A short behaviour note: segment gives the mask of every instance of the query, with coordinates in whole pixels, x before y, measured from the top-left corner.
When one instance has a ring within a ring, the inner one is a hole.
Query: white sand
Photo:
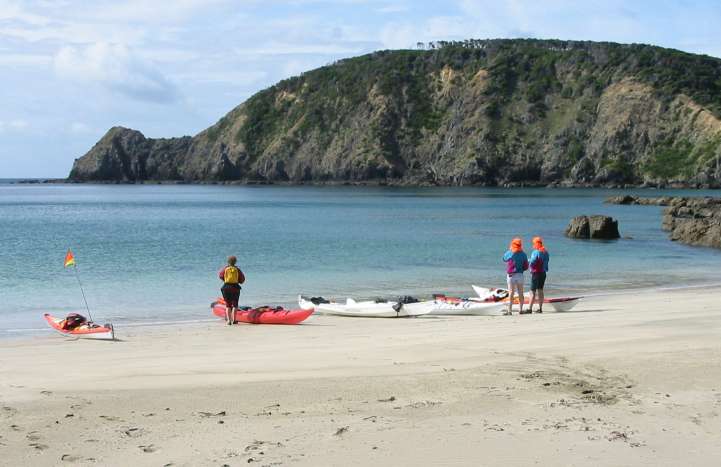
[[[570,313],[504,317],[454,317],[396,320],[314,317],[304,326],[224,326],[221,321],[184,327],[117,329],[121,342],[67,341],[57,335],[0,342],[0,465],[15,466],[98,465],[106,466],[223,465],[523,466],[718,465],[721,454],[721,305],[715,300],[721,289],[673,291],[587,299]]]

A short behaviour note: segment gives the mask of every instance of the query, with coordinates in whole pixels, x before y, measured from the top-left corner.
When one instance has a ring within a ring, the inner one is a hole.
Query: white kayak
[[[444,295],[434,295],[432,311],[428,314],[435,315],[464,315],[491,316],[502,315],[508,304],[501,302],[487,302],[478,300],[452,297],[448,297]]]
[[[472,300],[486,303],[501,303],[508,306],[508,290],[497,288],[488,288],[471,285],[478,297]],[[566,297],[544,298],[544,305],[550,305],[554,311],[559,312],[569,311],[579,302],[582,297],[579,296],[575,297]],[[525,299],[523,304],[529,304],[531,295],[530,292],[524,294]],[[513,303],[518,303],[517,298]]]
[[[351,317],[386,318],[390,318],[413,317],[428,314],[432,309],[432,302],[401,303],[393,301],[384,301],[380,302],[372,301],[357,301],[348,297],[345,303],[334,302],[315,298],[311,299],[302,295],[298,297],[299,306],[304,309],[314,309],[316,313],[331,315]]]

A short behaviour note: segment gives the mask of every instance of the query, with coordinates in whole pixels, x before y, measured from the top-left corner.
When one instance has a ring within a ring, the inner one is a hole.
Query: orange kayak
[[[45,312],[44,318],[52,328],[61,334],[69,337],[94,339],[103,340],[115,340],[113,324],[99,325],[91,322],[83,324],[73,329],[64,329],[63,325],[64,319],[55,317]]]

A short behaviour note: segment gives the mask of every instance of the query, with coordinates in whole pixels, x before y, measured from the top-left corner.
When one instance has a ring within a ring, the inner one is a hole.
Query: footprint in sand
[[[421,401],[415,402],[407,405],[405,406],[411,408],[415,409],[429,407],[442,404],[442,402],[438,401],[433,401],[423,400],[425,401]]]
[[[121,422],[125,421],[117,417],[104,415],[99,415],[99,418],[103,419],[107,421],[117,422],[117,421]]]
[[[152,453],[158,450],[158,448],[152,444],[148,445],[142,445],[138,446],[143,452],[148,453]]]
[[[30,443],[29,446],[34,448],[34,449],[42,451],[45,450],[49,448],[47,445],[39,443]]]
[[[76,462],[81,460],[82,458],[79,456],[71,454],[63,454],[60,459],[61,461],[68,462]]]
[[[136,427],[132,427],[122,431],[122,434],[130,438],[137,438],[143,435],[145,431],[141,428]]]
[[[257,440],[254,441],[249,445],[245,447],[244,451],[247,453],[247,452],[256,451],[260,449],[265,443],[265,441]]]

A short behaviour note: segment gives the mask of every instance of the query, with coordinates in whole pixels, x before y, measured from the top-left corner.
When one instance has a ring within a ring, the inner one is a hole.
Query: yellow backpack
[[[224,283],[231,284],[239,284],[239,272],[240,272],[238,268],[234,266],[229,266],[225,268],[224,277]]]

